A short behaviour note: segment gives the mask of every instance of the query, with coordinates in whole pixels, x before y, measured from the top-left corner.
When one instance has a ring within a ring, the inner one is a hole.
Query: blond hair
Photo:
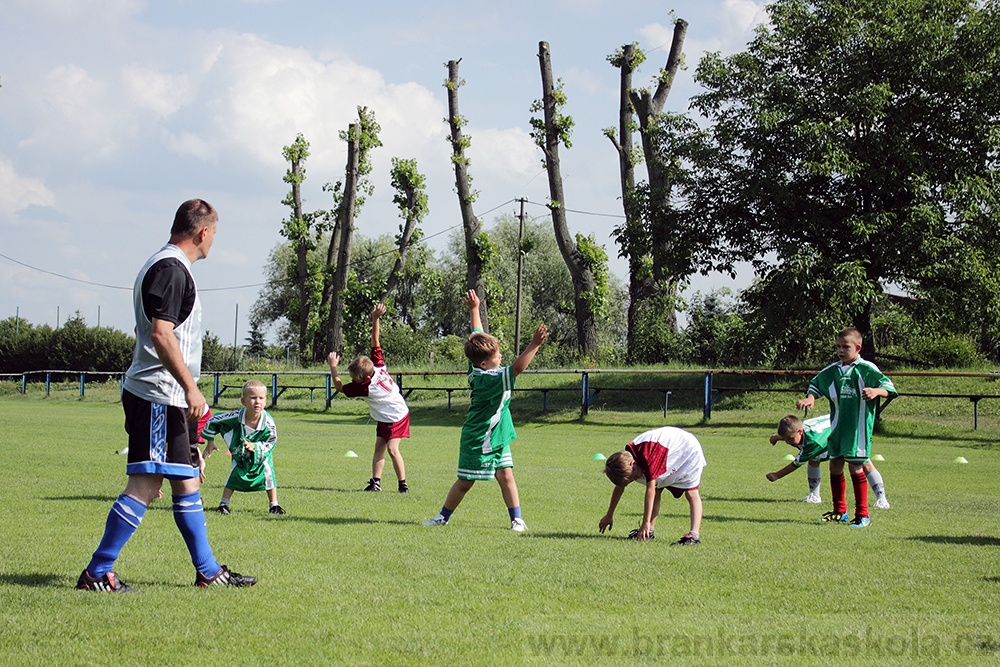
[[[348,371],[353,381],[358,383],[362,383],[366,380],[374,375],[374,365],[370,358],[366,356],[360,356],[352,361],[348,367]]]
[[[604,473],[615,486],[622,487],[626,486],[630,482],[629,477],[632,475],[634,458],[628,451],[623,450],[614,453],[608,457],[605,464]]]
[[[266,386],[260,381],[255,379],[251,379],[244,384],[242,388],[242,394],[243,398],[247,398],[250,390],[255,389],[265,389],[265,397],[266,395]]]
[[[863,338],[861,332],[857,329],[853,327],[847,327],[840,331],[837,337],[838,340],[842,339],[858,345],[863,344]]]

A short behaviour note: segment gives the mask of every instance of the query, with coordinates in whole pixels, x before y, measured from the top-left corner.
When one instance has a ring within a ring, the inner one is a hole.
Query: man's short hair
[[[464,350],[465,354],[473,366],[477,366],[493,357],[500,348],[499,340],[494,336],[481,332],[474,332],[468,336],[464,344]]]
[[[632,473],[634,459],[631,453],[624,450],[611,454],[607,459],[605,464],[604,473],[615,486],[622,487],[626,486]]]
[[[778,436],[786,437],[803,429],[804,427],[802,420],[796,415],[789,414],[782,418],[779,422],[777,429]]]
[[[861,332],[857,329],[853,327],[847,327],[840,331],[837,338],[846,340],[858,345],[863,344],[863,338]]]
[[[264,389],[266,394],[266,385],[259,380],[251,379],[244,384],[242,388],[242,395],[245,399],[249,395],[249,391],[253,389]]]
[[[191,238],[205,227],[215,224],[218,219],[217,211],[207,202],[201,199],[193,199],[185,202],[177,209],[171,230],[171,236],[182,238]]]

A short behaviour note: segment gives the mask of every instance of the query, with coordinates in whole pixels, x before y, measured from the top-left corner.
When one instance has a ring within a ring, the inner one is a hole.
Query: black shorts
[[[195,425],[187,420],[185,408],[154,403],[134,395],[126,390],[121,397],[125,416],[125,429],[129,436],[127,474],[157,474],[172,479],[186,479],[196,477],[200,475],[197,439],[198,433]]]

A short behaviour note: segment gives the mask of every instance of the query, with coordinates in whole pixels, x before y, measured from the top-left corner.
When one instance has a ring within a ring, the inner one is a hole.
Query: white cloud
[[[37,115],[34,136],[22,140],[28,144],[39,143],[46,144],[65,159],[67,152],[81,152],[88,163],[96,157],[103,157],[113,152],[127,135],[127,111],[116,109],[107,83],[93,78],[82,68],[72,64],[58,66],[49,71],[37,92]]]
[[[54,194],[47,188],[41,179],[24,177],[17,174],[12,163],[0,159],[0,214],[10,215],[31,205],[51,207],[55,204]]]
[[[165,119],[170,116],[191,100],[191,90],[188,77],[184,75],[171,75],[163,74],[147,68],[128,66],[123,69],[122,76],[126,89],[136,104],[149,109]]]
[[[481,173],[492,178],[500,178],[507,181],[529,179],[535,175],[540,169],[541,154],[529,133],[520,128],[505,129],[469,130],[472,143],[467,153],[472,161],[470,171],[475,175]]]

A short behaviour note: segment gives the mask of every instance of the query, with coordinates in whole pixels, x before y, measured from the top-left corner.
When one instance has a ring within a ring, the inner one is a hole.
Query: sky
[[[607,248],[613,273],[625,279],[627,270],[609,233],[622,217],[616,152],[601,130],[617,125],[619,77],[606,57],[624,44],[636,42],[648,55],[633,84],[649,87],[668,54],[675,17],[689,21],[684,60],[666,109],[684,113],[699,88],[692,75],[704,52],[740,52],[765,17],[764,3],[750,0],[540,0],[386,1],[356,3],[299,0],[0,0],[0,320],[17,315],[33,324],[58,325],[78,311],[87,323],[132,331],[131,286],[138,268],[167,241],[172,216],[181,202],[198,196],[214,204],[221,217],[211,256],[193,265],[204,308],[203,326],[226,343],[246,341],[250,308],[261,290],[263,268],[290,210],[280,203],[288,192],[282,151],[300,132],[311,144],[303,190],[306,211],[333,208],[323,184],[343,180],[347,145],[338,138],[364,106],[375,113],[383,146],[372,151],[374,192],[355,221],[357,233],[369,237],[396,234],[400,221],[388,175],[392,157],[413,158],[426,176],[430,211],[422,226],[429,245],[440,253],[461,221],[447,136],[446,62],[460,59],[459,111],[466,119],[477,216],[488,226],[497,215],[517,213],[516,198],[528,198],[527,215],[547,217],[548,190],[540,153],[529,135],[532,102],[541,97],[538,42],[549,42],[554,76],[563,79],[567,113],[575,119],[571,148],[560,153],[570,231],[593,235]],[[735,281],[723,276],[695,277],[689,291],[744,287],[752,277],[743,271]]]

